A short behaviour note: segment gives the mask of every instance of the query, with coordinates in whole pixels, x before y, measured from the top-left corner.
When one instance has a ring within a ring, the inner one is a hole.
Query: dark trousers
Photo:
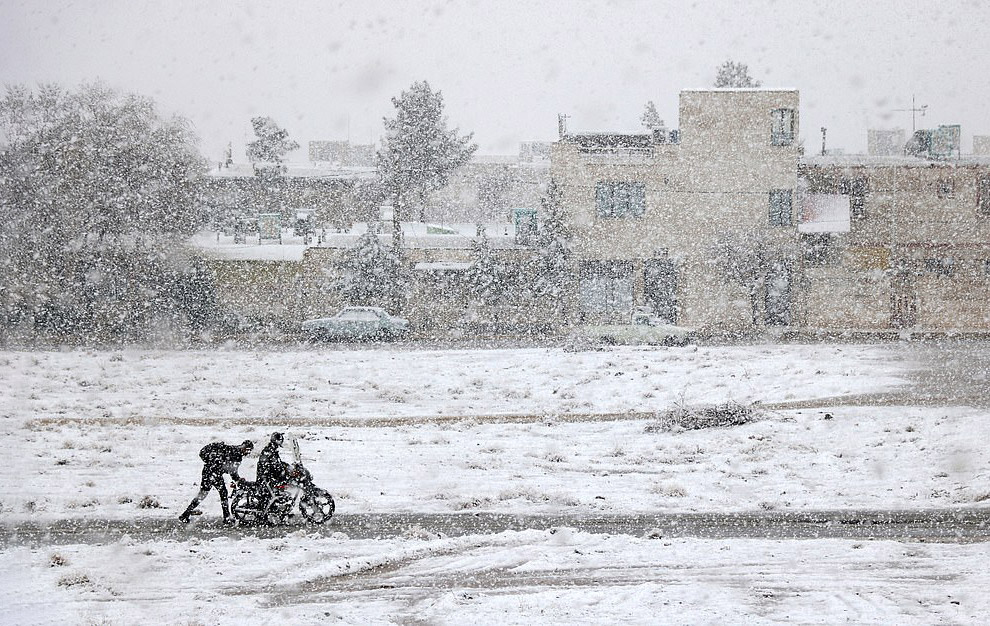
[[[230,518],[228,493],[227,488],[223,479],[222,469],[209,466],[204,466],[201,481],[200,490],[187,508],[183,515],[188,516],[208,495],[214,487],[219,492],[224,520]]]

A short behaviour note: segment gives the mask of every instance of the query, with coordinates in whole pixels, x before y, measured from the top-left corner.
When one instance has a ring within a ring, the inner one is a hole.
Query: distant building
[[[973,137],[973,155],[990,155],[990,135],[977,135]]]
[[[869,129],[867,147],[868,155],[873,156],[892,156],[904,154],[905,136],[905,131],[902,129]]]
[[[520,142],[519,162],[547,161],[550,159],[552,142],[540,142],[532,141],[530,142]]]
[[[309,160],[313,163],[324,163],[333,164],[343,167],[374,167],[375,147],[371,144],[352,144],[346,140],[331,141],[325,140],[309,141]]]
[[[941,125],[937,128],[917,130],[907,144],[905,150],[908,154],[928,159],[942,160],[955,156],[960,156],[961,130],[960,125]]]

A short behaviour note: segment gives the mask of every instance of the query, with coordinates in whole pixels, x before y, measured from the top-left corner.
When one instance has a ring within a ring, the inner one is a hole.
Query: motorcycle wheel
[[[335,509],[335,503],[332,497],[328,492],[321,490],[316,490],[305,494],[301,499],[299,505],[300,513],[310,522],[316,524],[322,524],[331,518]]]
[[[233,495],[231,502],[231,512],[238,524],[247,526],[256,525],[262,521],[259,501],[253,494],[243,491],[239,491]]]
[[[267,525],[275,526],[283,524],[287,518],[292,501],[284,498],[276,497],[264,513],[264,520]]]

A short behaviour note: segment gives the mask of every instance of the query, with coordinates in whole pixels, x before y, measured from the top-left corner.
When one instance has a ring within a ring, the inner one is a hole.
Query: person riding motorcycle
[[[285,440],[282,433],[277,432],[272,434],[269,443],[262,449],[257,466],[257,481],[261,488],[261,493],[267,497],[274,492],[276,486],[285,482],[291,476],[291,466],[280,459],[279,448]]]

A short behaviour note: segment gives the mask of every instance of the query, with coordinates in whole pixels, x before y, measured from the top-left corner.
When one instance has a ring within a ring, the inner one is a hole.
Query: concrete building
[[[905,131],[902,129],[869,129],[867,132],[867,153],[871,156],[895,156],[903,154],[906,141],[905,136]]]
[[[360,201],[360,186],[375,180],[374,168],[347,168],[290,164],[283,165],[278,171],[258,170],[250,164],[234,164],[210,171],[200,182],[200,200],[206,206],[215,227],[230,230],[240,221],[256,219],[259,214],[280,214],[283,224],[289,225],[298,211],[311,212],[318,226],[337,230],[348,229],[351,224],[375,218],[376,207]]]
[[[847,228],[830,228],[814,235],[802,234],[810,252],[802,258],[803,288],[800,293],[798,325],[812,329],[914,329],[922,331],[990,331],[990,159],[973,157],[936,162],[910,158],[874,158],[861,156],[836,159],[813,157],[803,159],[800,174],[810,199],[818,193],[847,198]]]
[[[730,331],[758,324],[790,324],[793,269],[785,251],[797,244],[795,197],[799,156],[799,98],[797,90],[714,89],[682,91],[680,98],[678,142],[670,142],[667,135],[566,134],[553,146],[551,176],[561,189],[578,265],[578,322],[629,322],[635,307],[647,305],[668,322],[692,327]],[[769,273],[757,277],[754,264],[765,266]],[[756,248],[763,257],[746,258]]]
[[[990,159],[958,156],[958,143],[948,140],[912,156],[804,156],[797,142],[799,94],[792,90],[714,90],[681,92],[679,142],[659,142],[655,136],[596,133],[563,134],[553,149],[551,177],[561,187],[577,259],[577,322],[628,322],[635,308],[647,306],[666,321],[714,333],[778,326],[797,331],[826,331],[908,329],[937,332],[990,330]],[[958,126],[939,128],[950,140],[959,136]]]

